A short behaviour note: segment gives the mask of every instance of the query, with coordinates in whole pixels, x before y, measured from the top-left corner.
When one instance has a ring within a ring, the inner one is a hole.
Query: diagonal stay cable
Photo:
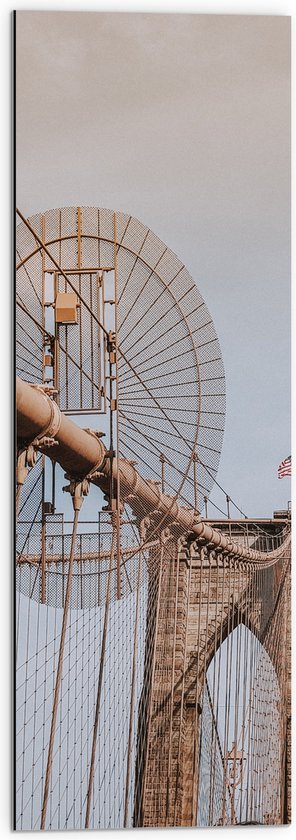
[[[25,313],[33,322],[35,325],[40,331],[42,333],[47,336],[49,336],[53,339],[53,335],[40,324],[37,320],[27,308],[23,302],[18,292],[17,294],[16,303]]]
[[[40,375],[41,371],[40,365],[38,366],[36,365],[32,362],[32,358],[37,358],[32,354],[30,359],[27,359],[23,357],[24,356],[19,353],[21,352],[16,352],[16,362],[19,362],[19,364],[23,364],[28,366],[32,369],[36,370]],[[21,368],[18,369],[21,370]]]
[[[16,338],[16,345],[19,345],[24,351],[30,355],[30,359],[33,358],[37,361],[39,365],[39,370],[40,368],[40,358],[27,347],[23,343],[20,339]],[[38,342],[32,342],[32,343],[36,344],[38,351],[40,348],[37,343]],[[21,361],[27,362],[28,360],[24,359],[20,356]],[[26,332],[25,329],[24,332]]]
[[[41,309],[42,306],[42,301],[38,294],[36,289],[32,281],[26,266],[21,266],[24,270],[30,285],[37,299]],[[21,261],[21,256],[19,251],[20,250],[16,249],[16,253],[18,256]]]

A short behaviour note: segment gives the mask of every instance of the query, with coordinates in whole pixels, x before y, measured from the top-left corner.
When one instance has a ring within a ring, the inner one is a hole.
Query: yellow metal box
[[[77,295],[72,292],[65,292],[67,293],[58,292],[56,297],[55,308],[55,317],[56,323],[67,324],[77,324],[77,308],[78,302]]]
[[[52,366],[53,362],[53,358],[52,356],[48,354],[44,354],[43,360],[44,366]]]

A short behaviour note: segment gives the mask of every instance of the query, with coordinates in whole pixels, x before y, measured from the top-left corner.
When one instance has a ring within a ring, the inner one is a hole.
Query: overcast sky
[[[277,479],[277,466],[290,452],[290,168],[289,83],[290,65],[290,19],[286,17],[245,16],[117,14],[66,12],[17,12],[17,202],[23,213],[28,216],[49,208],[70,205],[104,206],[130,213],[152,229],[187,265],[210,310],[220,340],[226,375],[227,397],[226,427],[218,480],[250,516],[269,516],[290,499],[290,479]],[[212,496],[221,505],[221,496]]]

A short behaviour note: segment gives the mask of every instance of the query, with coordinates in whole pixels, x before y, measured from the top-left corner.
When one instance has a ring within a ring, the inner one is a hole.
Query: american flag
[[[289,456],[279,465],[278,470],[278,478],[280,479],[286,476],[292,475],[291,474],[291,456]]]

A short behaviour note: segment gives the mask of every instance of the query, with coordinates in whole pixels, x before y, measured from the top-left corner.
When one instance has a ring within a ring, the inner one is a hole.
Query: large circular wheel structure
[[[172,499],[201,511],[212,487],[218,467],[223,435],[225,407],[225,379],[219,343],[211,317],[204,301],[184,264],[150,229],[128,214],[105,209],[69,207],[47,211],[18,224],[16,236],[17,262],[17,374],[27,382],[52,386],[61,411],[85,418],[84,425],[102,429],[106,434],[106,445],[110,446],[108,417],[111,405],[105,337],[100,325],[116,333],[117,367],[117,415],[114,446],[117,456],[135,461],[137,470],[145,481],[157,483]],[[28,523],[21,528],[21,542],[25,543],[33,522],[38,522],[42,500],[42,470],[43,456],[39,456],[39,467],[34,467],[34,483],[39,469],[39,494],[27,479],[20,520]],[[57,300],[74,293],[77,297],[76,322],[57,315]]]

